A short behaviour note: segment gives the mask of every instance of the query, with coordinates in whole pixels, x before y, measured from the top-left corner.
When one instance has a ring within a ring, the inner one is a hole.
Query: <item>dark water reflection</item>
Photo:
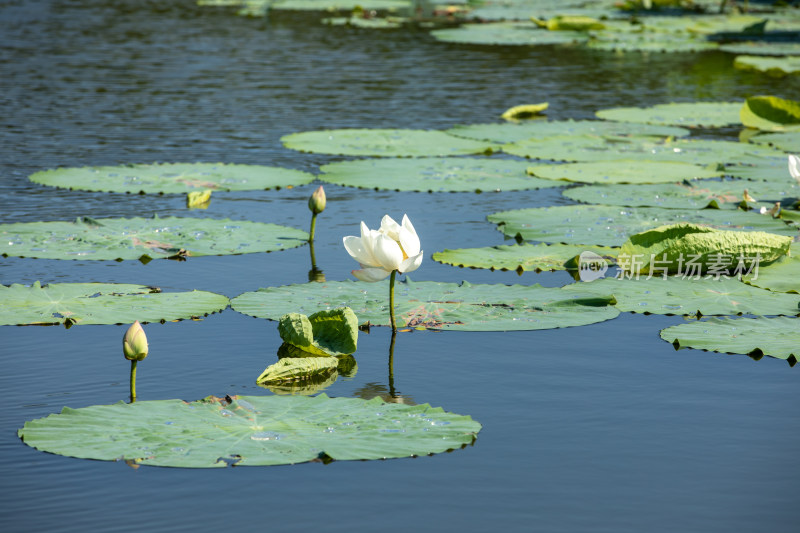
[[[411,332],[398,336],[389,380],[389,333],[381,327],[359,337],[358,372],[326,389],[331,396],[394,396],[473,416],[485,426],[474,446],[448,454],[404,460],[203,471],[145,468],[51,456],[22,445],[15,432],[26,420],[71,408],[126,399],[128,366],[119,352],[122,326],[0,328],[0,386],[6,402],[0,417],[1,531],[126,531],[275,530],[490,531],[795,531],[800,515],[794,500],[800,475],[794,456],[800,419],[793,402],[797,373],[781,361],[675,350],[657,337],[659,329],[682,321],[676,317],[623,315],[608,323],[562,330],[506,333]],[[277,14],[266,20],[235,17],[228,10],[200,9],[190,0],[54,1],[0,0],[0,222],[120,216],[203,216],[273,222],[308,228],[307,198],[315,185],[288,190],[215,194],[207,211],[186,211],[184,197],[70,192],[27,183],[28,174],[51,167],[162,161],[216,161],[285,166],[310,171],[336,158],[291,152],[278,143],[284,133],[328,127],[446,128],[458,123],[491,122],[511,104],[549,101],[551,118],[589,119],[601,107],[698,100],[734,100],[753,94],[800,95],[798,79],[777,81],[731,69],[732,57],[723,54],[619,55],[570,49],[460,46],[436,43],[423,31],[374,32],[321,26],[305,15]],[[253,383],[280,346],[275,324],[226,311],[201,321],[146,326],[152,355],[139,366],[137,387],[140,400],[268,393]],[[508,208],[568,203],[557,190],[474,194],[389,193],[326,186],[329,202],[317,225],[316,262],[329,280],[347,279],[354,265],[340,245],[342,236],[357,233],[359,219],[375,226],[383,214],[410,214],[427,254],[443,249],[503,243],[502,235],[484,221],[487,213]],[[258,287],[307,282],[309,249],[276,253],[143,263],[0,259],[1,282],[133,282],[179,290],[202,289],[233,296]],[[567,273],[524,274],[455,269],[426,260],[414,279],[556,285],[572,282]]]

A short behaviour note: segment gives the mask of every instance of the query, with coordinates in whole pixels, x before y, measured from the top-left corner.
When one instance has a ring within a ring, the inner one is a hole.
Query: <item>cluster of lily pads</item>
[[[168,400],[73,409],[26,424],[19,432],[25,443],[53,453],[160,465],[206,467],[234,464],[274,464],[320,459],[392,457],[441,451],[472,442],[481,426],[469,418],[420,405],[407,413],[413,423],[383,426],[372,402],[302,396],[323,389],[341,374],[355,373],[356,327],[394,325],[394,308],[400,328],[481,331],[533,330],[577,326],[613,319],[621,312],[685,315],[694,321],[662,330],[661,337],[677,346],[797,360],[800,263],[798,237],[800,170],[788,154],[800,152],[797,134],[800,112],[796,102],[757,96],[744,102],[681,104],[599,111],[595,121],[531,121],[456,126],[446,131],[345,129],[303,132],[284,136],[284,146],[300,151],[362,157],[321,166],[319,180],[344,186],[433,192],[514,190],[577,185],[561,191],[579,204],[487,213],[487,220],[517,244],[439,251],[432,258],[445,264],[497,270],[569,270],[580,281],[563,287],[404,281],[390,304],[382,283],[339,281],[263,288],[232,298],[202,291],[164,293],[147,286],[113,284],[0,285],[0,324],[108,324],[197,318],[230,307],[237,312],[277,321],[283,341],[278,360],[257,379],[280,397],[212,398],[190,403]],[[113,260],[176,258],[275,251],[309,243],[309,234],[299,229],[253,222],[191,218],[81,219],[74,221],[0,225],[0,251],[4,256]],[[67,188],[134,193],[183,193],[285,187],[310,183],[316,176],[266,167],[200,163],[48,170],[31,175],[32,182]],[[226,428],[224,433],[243,445],[225,456],[196,443],[185,428],[194,425]],[[695,126],[707,129],[735,124],[750,126],[739,142],[687,138]],[[605,270],[616,265],[618,276],[584,276],[587,254]],[[346,442],[361,438],[367,443],[357,457],[336,447],[339,436]],[[96,449],[81,445],[90,429],[104,432]],[[318,190],[308,204],[315,217],[325,206]],[[694,257],[697,277],[684,276],[684,256]],[[400,244],[397,266],[382,268],[402,271],[406,253]],[[638,255],[651,260],[632,265],[630,258]],[[348,249],[364,267],[363,253]],[[294,385],[305,380],[314,386],[300,390]],[[787,156],[796,166],[787,172]]]
[[[448,2],[425,0],[198,0],[198,5],[212,7],[235,7],[242,16],[265,16],[270,11],[324,12],[328,14],[321,22],[334,26],[353,26],[359,28],[389,30],[413,24],[432,29],[431,34],[438,41],[462,44],[540,46],[546,45],[581,46],[596,50],[618,52],[691,52],[718,50],[735,55],[734,68],[753,70],[776,77],[800,74],[800,46],[797,36],[800,31],[800,12],[788,5],[744,5],[716,0],[456,0]],[[331,12],[350,12],[348,16],[329,17]]]

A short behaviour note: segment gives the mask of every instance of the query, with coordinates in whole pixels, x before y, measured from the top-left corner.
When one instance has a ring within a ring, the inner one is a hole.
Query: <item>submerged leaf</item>
[[[376,398],[368,401],[355,398],[330,398],[322,394],[314,397],[296,396],[248,396],[219,398],[211,397],[189,403],[179,400],[140,401],[130,404],[98,405],[76,409],[65,407],[60,413],[27,422],[17,433],[23,442],[41,451],[79,458],[113,461],[131,461],[137,464],[171,467],[201,468],[292,464],[318,460],[365,460],[404,457],[444,452],[473,442],[482,425],[467,416],[453,414],[427,404],[419,405],[387,404]]]
[[[518,105],[508,109],[500,117],[507,120],[512,120],[527,119],[539,116],[543,113],[542,112],[548,109],[549,105],[546,101],[545,103],[525,105]]]

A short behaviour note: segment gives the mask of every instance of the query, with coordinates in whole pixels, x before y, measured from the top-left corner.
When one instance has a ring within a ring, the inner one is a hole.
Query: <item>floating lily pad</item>
[[[580,43],[588,39],[588,35],[584,32],[570,31],[549,31],[529,22],[497,22],[495,23],[465,24],[456,28],[441,29],[432,31],[431,34],[436,40],[452,43],[490,45],[559,45]]]
[[[731,176],[748,180],[767,181],[773,182],[779,187],[788,183],[797,183],[790,176],[788,168],[788,158],[784,155],[779,157],[766,158],[760,162],[752,164],[736,164],[725,167],[726,172]],[[762,137],[763,136],[759,135],[753,138]]]
[[[740,117],[743,124],[749,128],[753,128],[765,131],[800,131],[800,102],[780,98],[772,96],[754,96],[747,99],[740,111]]]
[[[800,55],[800,43],[794,42],[745,41],[747,42],[728,43],[720,45],[719,50],[724,52],[738,54],[745,56],[796,56]]]
[[[97,219],[82,217],[73,222],[66,221],[0,224],[0,254],[7,256],[46,258],[50,259],[111,260],[169,258],[210,255],[227,255],[275,251],[301,246],[307,242],[308,234],[302,230],[273,224],[228,220],[167,217],[163,218]]]
[[[692,276],[672,276],[665,278],[658,274],[651,277],[643,275],[629,279],[607,278],[595,280],[590,283],[576,283],[563,287],[567,292],[574,290],[581,293],[588,291],[596,292],[598,295],[612,293],[616,300],[616,307],[623,312],[644,313],[666,315],[739,315],[743,314],[762,315],[787,315],[794,316],[800,314],[800,295],[778,293],[756,288],[741,282],[734,278],[721,276],[717,279]]]
[[[320,176],[321,180],[340,185],[367,188],[409,191],[447,192],[498,191],[523,190],[540,188],[555,187],[560,185],[551,181],[531,177],[526,174],[527,162],[506,159],[472,158],[417,158],[415,159],[372,159],[336,162],[320,167],[324,174]]]
[[[739,113],[742,102],[696,102],[692,103],[679,103],[661,104],[645,108],[633,107],[627,107],[608,109],[595,112],[600,119],[628,122],[681,126],[690,127],[720,127],[733,124],[740,124]]]
[[[297,186],[310,183],[314,179],[313,175],[301,171],[283,168],[253,165],[210,163],[170,163],[168,164],[142,164],[119,166],[63,168],[38,172],[28,177],[33,182],[56,187],[92,191],[139,193],[185,193],[198,190],[210,190],[233,191],[266,189]]]
[[[677,348],[692,348],[724,353],[746,354],[758,359],[764,355],[787,360],[793,366],[800,357],[800,321],[796,318],[780,317],[768,318],[753,318],[723,319],[717,318],[673,326],[660,331],[661,338],[671,343]]]
[[[545,102],[544,103],[532,104],[523,104],[511,107],[501,114],[501,118],[511,121],[524,120],[540,117],[549,107],[549,103]]]
[[[290,11],[322,11],[326,12],[335,11],[352,11],[359,7],[365,10],[393,10],[410,9],[412,4],[410,1],[406,0],[255,0],[258,2],[263,2],[267,4],[270,9]],[[249,3],[254,0],[248,0]]]
[[[800,131],[794,131],[796,132],[776,133],[770,133],[762,134],[752,137],[750,142],[768,144],[789,153],[800,153]]]
[[[705,180],[691,183],[638,184],[616,185],[589,185],[567,189],[562,192],[563,196],[583,203],[638,207],[652,207],[693,209],[732,207],[742,201],[745,190],[759,201],[768,202],[780,201],[786,198],[800,198],[800,185],[787,180],[783,183],[760,181],[734,180]]]
[[[58,283],[43,285],[37,282],[30,286],[15,284],[8,286],[0,285],[0,325],[34,325],[57,324],[76,325],[93,324],[125,324],[137,321],[144,322],[170,321],[200,317],[225,309],[229,303],[228,297],[204,291],[178,292],[162,292],[158,289],[139,285],[125,284],[78,283]]]
[[[499,143],[510,143],[533,138],[540,138],[558,136],[578,136],[583,135],[606,136],[642,136],[681,137],[689,135],[690,131],[680,127],[615,122],[596,120],[572,121],[574,120],[556,121],[536,120],[520,123],[476,124],[454,126],[446,132],[452,135],[490,142]]]
[[[721,165],[734,163],[753,164],[785,155],[770,147],[738,142],[700,139],[696,140],[688,140],[680,139],[671,141],[650,137],[555,136],[543,138],[535,138],[502,145],[504,152],[522,157],[560,161],[601,161],[628,160],[670,161],[704,165]]]
[[[776,292],[796,293],[800,293],[800,243],[791,244],[790,251],[791,255],[784,257],[769,265],[758,268],[745,277],[744,281],[751,285]]]
[[[552,165],[539,165],[528,167],[528,173],[540,178],[555,180],[589,183],[660,183],[716,177],[724,176],[724,171],[713,170],[693,164],[675,161],[617,160],[582,163],[575,163]]]
[[[307,152],[340,155],[398,157],[413,157],[463,155],[491,152],[494,148],[490,143],[480,142],[453,136],[441,131],[430,130],[378,129],[341,129],[335,130],[308,131],[286,135],[280,139],[287,148]]]
[[[446,412],[428,405],[385,404],[378,397],[368,401],[355,398],[330,398],[323,394],[314,397],[296,396],[248,396],[220,398],[211,397],[189,403],[179,400],[140,401],[132,404],[97,405],[78,409],[64,408],[60,413],[27,422],[17,433],[23,442],[41,451],[72,457],[112,461],[127,461],[145,465],[196,468],[293,464],[321,459],[348,460],[364,460],[406,457],[442,452],[472,443],[482,426],[469,417]]]
[[[590,49],[618,52],[647,52],[666,53],[695,52],[718,49],[719,44],[688,34],[671,34],[660,32],[637,33],[625,32],[613,32],[600,31],[592,33],[593,39],[586,44]]]
[[[545,244],[526,244],[516,245],[502,245],[490,247],[446,250],[434,253],[432,257],[435,261],[461,267],[479,268],[495,270],[534,271],[577,269],[576,257],[586,251],[591,251],[607,259],[610,265],[614,264],[618,249],[608,247],[579,245]]]
[[[480,285],[428,282],[412,282],[407,280],[395,287],[395,314],[398,327],[476,331],[500,331],[548,329],[582,325],[605,321],[617,316],[617,311],[610,306],[613,300],[595,295],[585,299],[578,293],[564,294],[560,289],[535,286]],[[362,324],[389,325],[388,294],[388,283],[371,283],[344,281],[265,288],[243,294],[231,300],[233,309],[247,315],[275,320],[290,310],[295,309],[306,312],[332,307],[347,306],[354,310]]]
[[[795,75],[800,74],[800,57],[795,56],[777,57],[771,57],[759,55],[742,55],[736,57],[734,61],[734,67],[741,70],[748,70],[761,72],[771,77],[775,77],[779,78],[789,75]]]
[[[707,209],[703,210],[648,208],[625,208],[597,205],[570,205],[512,210],[494,213],[487,217],[489,221],[499,225],[498,229],[507,236],[518,240],[573,244],[591,244],[609,246],[619,246],[631,235],[669,223],[689,222],[721,229],[755,231],[766,231],[783,235],[797,235],[797,231],[778,219],[750,212]]]

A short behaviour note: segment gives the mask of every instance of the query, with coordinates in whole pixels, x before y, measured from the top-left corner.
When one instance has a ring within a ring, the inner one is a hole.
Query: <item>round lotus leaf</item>
[[[459,27],[435,30],[430,33],[435,39],[445,42],[467,44],[494,45],[546,45],[579,43],[587,40],[588,36],[585,32],[561,31],[549,31],[529,22],[497,22],[495,23],[465,24]]]
[[[463,284],[431,282],[412,282],[408,279],[395,287],[395,313],[397,326],[407,328],[476,331],[501,331],[549,329],[591,324],[615,318],[619,313],[611,306],[613,299],[593,294],[587,297],[578,293],[565,293],[557,288],[547,288],[539,286]],[[303,313],[348,305],[355,313],[361,323],[375,326],[389,325],[390,319],[388,306],[389,282],[370,283],[351,281],[344,281],[264,288],[238,296],[232,300],[232,309],[247,315],[274,320],[293,309]]]
[[[674,161],[619,160],[582,163],[575,163],[552,165],[539,165],[528,167],[528,173],[540,178],[555,180],[589,183],[664,183],[715,177],[721,177],[725,173],[716,169],[712,170],[694,164]]]
[[[776,292],[795,293],[800,293],[800,243],[795,243],[790,246],[790,255],[784,257],[770,264],[753,271],[748,275],[744,277],[744,281],[751,285]]]
[[[720,45],[719,50],[724,52],[749,56],[800,56],[800,43],[796,42],[781,42],[759,41],[747,41],[743,42],[728,43]]]
[[[750,71],[757,71],[766,74],[767,76],[779,78],[789,75],[795,75],[800,74],[800,57],[794,56],[776,57],[772,57],[757,55],[742,55],[736,57],[734,61],[734,67],[741,70]]]
[[[137,321],[144,322],[170,321],[200,317],[225,309],[229,303],[228,298],[218,294],[201,291],[165,293],[156,288],[127,284],[75,283],[56,283],[42,286],[37,282],[30,286],[15,284],[8,286],[0,285],[0,325],[36,325],[59,324],[72,325],[95,324],[125,324]]]
[[[321,167],[324,174],[318,177],[323,181],[345,186],[403,191],[450,192],[483,191],[508,191],[555,187],[560,185],[551,181],[532,177],[526,174],[527,162],[506,159],[472,158],[417,158],[415,159],[374,159],[345,161],[328,164]]]
[[[473,442],[482,425],[467,416],[450,413],[427,404],[411,405],[384,403],[380,399],[334,398],[321,394],[315,397],[299,396],[249,396],[218,398],[212,396],[189,403],[177,399],[97,405],[76,409],[65,407],[60,413],[27,422],[17,433],[23,442],[41,451],[72,457],[171,467],[201,468],[295,464],[316,460],[367,460],[416,456],[456,449]]]
[[[561,161],[604,161],[625,160],[672,161],[704,165],[721,165],[734,163],[747,164],[757,164],[767,159],[782,156],[781,152],[770,147],[731,141],[720,141],[700,139],[696,140],[681,139],[670,141],[652,137],[643,137],[554,136],[550,137],[529,139],[513,143],[502,145],[502,150],[507,153],[528,158]]]
[[[567,189],[561,193],[566,197],[582,203],[638,207],[654,207],[688,209],[693,209],[732,207],[743,201],[745,190],[758,201],[772,203],[788,198],[800,198],[800,187],[797,183],[786,181],[782,183],[759,181],[735,180],[703,180],[691,183],[681,183],[610,185],[590,185]]]
[[[216,163],[171,163],[167,164],[142,164],[118,166],[63,168],[38,172],[28,178],[35,183],[63,188],[93,191],[139,193],[184,193],[200,190],[211,190],[232,191],[266,189],[297,186],[310,183],[315,178],[311,174],[296,170],[266,166]]]
[[[524,244],[517,245],[502,245],[489,247],[446,250],[434,253],[432,257],[435,261],[461,267],[478,268],[495,270],[534,271],[577,269],[578,263],[577,259],[583,252],[590,251],[606,259],[608,264],[613,265],[619,249],[597,246],[554,244]]]
[[[764,231],[785,235],[797,236],[798,231],[778,219],[750,212],[712,209],[695,210],[691,209],[634,208],[599,205],[570,205],[539,208],[530,208],[498,212],[487,216],[488,221],[499,225],[498,229],[507,236],[522,241],[535,241],[572,244],[591,244],[609,246],[621,246],[630,235],[667,224],[685,222],[709,226],[719,229],[753,231]]]
[[[779,186],[788,182],[796,183],[789,174],[787,157],[776,157],[766,158],[759,163],[753,164],[736,164],[725,167],[726,172],[731,176],[748,180],[767,181],[776,182]]]
[[[723,353],[746,354],[758,359],[765,355],[786,360],[793,366],[800,357],[800,319],[785,317],[759,318],[714,318],[707,320],[677,325],[662,330],[660,334],[661,338],[671,343],[677,348],[693,348]]]
[[[429,130],[391,129],[339,129],[301,132],[283,136],[281,140],[287,148],[307,152],[340,155],[398,157],[413,157],[463,155],[492,152],[493,148],[492,144],[453,136],[441,131]]]
[[[302,230],[273,224],[217,219],[167,217],[163,218],[95,219],[82,217],[73,222],[64,221],[0,224],[0,255],[54,259],[107,260],[169,258],[182,258],[207,255],[228,255],[276,251],[300,246],[308,242],[308,234]]]
[[[504,0],[500,2],[471,3],[475,8],[469,13],[469,17],[474,20],[487,21],[502,21],[521,20],[528,21],[533,17],[540,19],[550,19],[566,13],[573,15],[578,15],[595,18],[609,18],[618,16],[619,12],[610,5],[604,6],[600,3],[594,2],[588,3],[584,0]],[[604,25],[610,21],[603,20]]]
[[[643,136],[680,137],[688,135],[690,131],[679,127],[591,120],[575,121],[571,120],[559,121],[534,120],[520,123],[481,124],[459,125],[445,131],[456,136],[497,143],[511,143],[533,138],[538,138],[558,136],[574,136],[587,135],[602,136],[606,135],[617,136]]]
[[[769,133],[757,135],[751,138],[751,142],[762,144],[768,144],[788,153],[792,153],[796,154],[800,153],[800,131],[792,131],[794,132]]]
[[[262,2],[266,4],[269,9],[289,11],[318,11],[322,12],[339,11],[352,11],[359,7],[365,10],[407,10],[412,7],[412,3],[408,0],[273,0],[255,0],[259,3]],[[252,3],[254,0],[247,0],[247,3]]]
[[[592,49],[619,52],[654,52],[659,53],[682,52],[695,52],[718,49],[719,44],[688,34],[680,34],[657,32],[641,32],[637,33],[629,32],[597,31],[592,33],[593,39],[588,42],[587,46]]]
[[[587,283],[576,283],[563,287],[566,292],[573,290],[582,293],[592,291],[600,295],[611,293],[616,300],[616,307],[622,312],[668,315],[740,315],[744,314],[761,315],[787,315],[794,316],[800,314],[800,295],[771,292],[745,284],[735,278],[722,276],[717,279],[700,276],[689,273],[663,278],[660,273],[652,276],[642,274],[623,279],[613,277],[600,279]]]
[[[680,103],[660,104],[650,107],[643,108],[635,107],[627,107],[608,109],[595,112],[600,119],[628,122],[683,126],[688,127],[719,127],[740,123],[739,112],[742,106],[742,102],[694,102],[692,103]]]

